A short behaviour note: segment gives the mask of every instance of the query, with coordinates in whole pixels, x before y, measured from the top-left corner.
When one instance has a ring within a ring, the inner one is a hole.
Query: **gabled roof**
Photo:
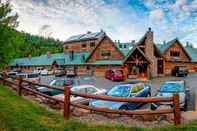
[[[185,47],[185,49],[189,55],[193,62],[197,62],[197,48],[187,47]]]
[[[122,42],[120,43],[115,43],[116,47],[120,50],[125,57],[127,56],[130,51],[135,45],[136,44],[129,42],[131,43],[127,42],[123,43]],[[121,44],[123,47],[121,49],[120,46]],[[122,45],[126,45],[126,48],[124,48],[124,46]]]
[[[94,40],[99,38],[105,34],[105,32],[101,31],[99,32],[95,32],[93,33],[89,32],[85,34],[75,35],[68,38],[65,42],[65,43],[74,42],[83,41],[90,40]]]
[[[176,38],[164,44],[156,44],[156,45],[159,49],[162,54],[171,46],[177,41],[179,42],[178,38]]]
[[[129,53],[127,56],[126,58],[125,56],[125,59],[123,61],[124,64],[127,60],[132,54],[135,50],[138,50],[149,63],[150,63],[150,61],[148,57],[146,57],[146,55],[141,51],[142,50],[137,47],[139,46],[135,46]]]
[[[176,42],[181,46],[183,50],[190,60],[191,60],[191,57],[188,53],[184,47],[178,39],[179,38],[176,38],[164,44],[156,44],[157,48],[159,49],[162,54],[164,54],[167,49],[169,48]]]
[[[102,40],[101,38],[99,42],[98,40],[98,44],[96,44],[96,46],[87,58],[86,61],[86,62],[90,59],[93,54],[97,49],[105,38],[107,38],[111,41],[112,45],[116,48],[119,53],[124,57],[124,55],[115,44],[106,34],[102,37]]]

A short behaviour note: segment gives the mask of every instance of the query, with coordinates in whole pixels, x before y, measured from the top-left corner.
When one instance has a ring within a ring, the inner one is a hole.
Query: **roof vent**
[[[91,34],[91,31],[88,31],[87,34]]]
[[[135,44],[135,40],[132,40],[131,43],[132,44],[134,45]]]

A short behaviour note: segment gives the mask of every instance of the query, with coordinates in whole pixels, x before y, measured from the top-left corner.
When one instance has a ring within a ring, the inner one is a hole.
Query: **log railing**
[[[0,82],[1,82],[8,85],[12,87],[16,90],[18,95],[21,96],[22,94],[22,90],[25,90],[44,97],[64,104],[64,112],[63,112],[65,119],[69,119],[70,113],[70,106],[72,106],[92,111],[95,111],[108,113],[126,115],[141,115],[166,114],[173,113],[174,115],[174,122],[177,127],[181,124],[181,118],[179,100],[179,95],[176,93],[175,95],[174,93],[172,97],[141,97],[135,98],[115,97],[103,95],[98,95],[84,94],[71,91],[71,88],[68,86],[64,87],[50,86],[50,85],[33,82],[26,80],[21,79],[23,78],[12,78],[0,77]],[[72,95],[85,98],[88,99],[95,99],[111,101],[122,102],[141,102],[145,103],[164,102],[172,102],[173,106],[172,108],[167,109],[147,110],[114,110],[106,108],[94,107],[89,106],[78,103],[71,102],[70,98],[71,98]],[[40,86],[49,88],[53,89],[64,90],[64,96],[65,94],[64,100],[59,100],[45,94],[41,93],[34,89],[28,86],[29,85]]]

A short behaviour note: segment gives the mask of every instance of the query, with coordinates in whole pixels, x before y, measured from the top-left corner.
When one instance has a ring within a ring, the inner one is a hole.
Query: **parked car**
[[[46,69],[44,69],[40,71],[40,74],[43,75],[48,75],[48,70]]]
[[[55,79],[57,80],[53,80],[52,83],[51,81],[49,85],[54,86],[60,86],[62,87],[66,85],[76,86],[80,84],[79,83],[76,79]],[[65,93],[64,92],[63,90],[54,89],[50,89],[46,87],[38,87],[36,90],[42,93],[46,94],[50,96],[61,94]]]
[[[155,95],[158,96],[172,96],[174,92],[179,94],[180,102],[180,108],[185,111],[187,110],[189,95],[189,86],[188,88],[184,80],[169,80],[171,81],[167,81],[163,83],[160,87],[160,89],[159,89],[157,94]],[[173,106],[172,104],[174,103],[170,102],[162,102],[160,103],[154,103],[151,105],[153,109],[154,107],[152,106],[156,106],[158,107],[160,105],[166,105]]]
[[[176,66],[172,69],[171,74],[173,76],[187,76],[189,72],[186,66]]]
[[[18,73],[19,72],[15,72],[11,71],[6,73],[8,74],[7,75],[10,77],[16,77]]]
[[[57,77],[61,77],[66,75],[66,73],[64,69],[60,70],[57,71],[57,69],[55,75]]]
[[[105,94],[106,90],[104,89],[100,89],[92,85],[79,85],[81,86],[76,86],[72,88],[71,87],[71,91],[76,92],[88,94]],[[71,96],[71,101],[74,102],[78,103],[87,104],[88,106],[89,102],[90,99],[79,97],[75,96]],[[60,100],[64,100],[64,94],[60,94],[58,95],[54,95],[53,97]]]
[[[76,72],[74,67],[68,67],[70,68],[66,68],[66,76],[69,77],[73,77],[77,76]]]
[[[105,76],[106,78],[111,80],[114,81],[123,81],[124,79],[124,75],[123,70],[119,69],[110,69],[106,71]]]
[[[145,97],[149,96],[149,95],[151,91],[151,87],[146,85],[143,83],[138,83],[136,84],[124,84],[116,85],[110,90],[106,93],[107,96],[120,97],[127,97],[125,98],[132,97]],[[90,101],[89,105],[93,107],[97,107],[113,109],[118,110],[133,110],[141,107],[144,103],[132,102],[118,102],[102,100],[93,100],[91,101]]]
[[[33,71],[33,73],[37,73],[40,74],[43,69],[44,71],[44,67],[36,67]]]
[[[18,73],[17,75],[16,73],[16,77],[23,77],[21,78],[25,79],[35,82],[39,82],[40,80],[39,74],[37,73]]]

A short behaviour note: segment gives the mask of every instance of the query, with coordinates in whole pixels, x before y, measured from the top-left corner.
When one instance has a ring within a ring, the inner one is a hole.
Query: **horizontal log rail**
[[[116,114],[127,115],[149,115],[158,114],[162,114],[173,113],[173,109],[168,109],[152,110],[130,110],[132,111],[126,110],[115,110],[107,108],[93,107],[88,106],[76,103],[72,103],[71,101],[71,104],[72,106],[88,110],[101,112],[110,113]]]
[[[71,91],[71,95],[77,96],[85,98],[97,99],[102,100],[112,101],[121,102],[142,102],[147,103],[162,102],[171,102],[173,101],[173,97],[139,97],[131,98],[121,97],[117,97],[102,95],[98,95],[86,94],[82,93],[74,92]]]
[[[69,86],[61,87],[53,86],[45,84],[38,83],[26,80],[24,80],[21,78],[14,78],[0,77],[0,81],[4,84],[9,84],[16,87],[17,94],[20,96],[22,95],[22,90],[25,90],[30,92],[41,96],[45,98],[59,102],[64,104],[64,115],[65,119],[69,119],[70,113],[70,106],[72,106],[92,111],[95,111],[108,113],[126,115],[143,115],[164,114],[173,113],[174,115],[174,121],[176,126],[179,126],[181,122],[179,102],[179,95],[175,94],[171,97],[143,97],[133,98],[117,97],[102,95],[97,95],[85,94],[71,91],[71,87]],[[82,97],[88,99],[94,99],[110,101],[123,102],[141,102],[145,103],[164,102],[172,102],[173,104],[173,108],[168,109],[146,110],[120,110],[116,110],[105,108],[97,107],[93,107],[72,102],[70,99],[72,95],[75,96]],[[46,87],[52,89],[64,90],[64,100],[60,100],[48,95],[39,92],[35,89],[31,88],[31,86],[37,86]]]

